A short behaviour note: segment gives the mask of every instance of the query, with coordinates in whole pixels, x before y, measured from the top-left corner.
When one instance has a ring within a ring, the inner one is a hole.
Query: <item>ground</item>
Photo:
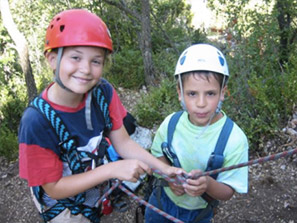
[[[225,202],[221,202],[213,221],[215,223],[233,223],[237,222],[246,223],[297,223],[297,154],[280,159],[250,166],[249,171],[249,192],[243,195],[239,194],[235,194],[231,200]],[[19,223],[24,222],[37,223],[42,222],[32,202],[26,182],[18,177],[18,161],[9,162],[0,156],[0,208],[1,212],[0,219],[0,223]],[[270,155],[270,153],[281,152],[288,150],[296,149],[297,145],[296,141],[297,137],[297,111],[294,116],[288,122],[287,128],[282,131],[279,136],[265,143],[263,147],[264,152],[260,155]],[[135,222],[135,210],[138,204],[130,199],[130,207],[127,212],[121,213],[114,211],[111,215],[102,217],[102,222],[130,223]],[[120,96],[128,110],[131,110],[136,103],[139,97],[139,93],[118,89]],[[260,154],[250,153],[250,159],[258,159]]]

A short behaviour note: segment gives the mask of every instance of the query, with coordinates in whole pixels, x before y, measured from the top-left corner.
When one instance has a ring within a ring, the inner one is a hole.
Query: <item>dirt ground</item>
[[[221,202],[213,221],[215,223],[234,223],[238,222],[245,223],[297,223],[297,154],[288,157],[251,166],[249,167],[249,192],[246,194],[235,194],[231,200],[225,202]],[[32,202],[26,182],[18,177],[18,165],[17,161],[8,163],[5,159],[0,157],[0,223],[19,223],[24,222],[37,223],[42,222]],[[297,148],[296,138],[297,140],[297,111],[292,119],[288,121],[288,127],[282,131],[281,136],[266,143],[264,147],[265,152],[260,156],[271,154],[267,151],[280,152]],[[110,215],[103,217],[101,222],[106,223],[114,222],[119,223],[129,223],[135,222],[135,210],[138,204],[130,199],[130,206],[127,212],[121,213],[115,211]],[[128,96],[119,90],[120,96],[128,110],[133,108],[139,95],[129,94]],[[259,154],[250,154],[250,159],[255,159],[259,158]]]

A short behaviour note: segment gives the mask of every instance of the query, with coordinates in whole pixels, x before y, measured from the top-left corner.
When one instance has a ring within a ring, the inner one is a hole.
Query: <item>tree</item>
[[[150,11],[150,7],[149,0],[141,0],[140,7],[139,11],[132,10],[128,7],[126,2],[124,0],[120,1],[118,1],[102,0],[106,3],[114,6],[122,10],[127,14],[131,16],[141,24],[141,31],[139,35],[138,34],[139,42],[139,46],[142,53],[144,66],[145,80],[146,85],[150,86],[151,85],[155,85],[155,72],[154,65],[152,57],[152,43],[151,34]]]
[[[296,21],[297,14],[296,11],[296,0],[295,2],[290,0],[277,0],[275,5],[275,9],[277,12],[277,18],[278,24],[280,31],[280,40],[279,53],[280,51],[279,57],[280,65],[283,67],[288,61],[292,44],[296,41],[297,31],[297,27],[293,27],[294,20]]]
[[[0,5],[1,12],[2,18],[3,23],[9,34],[13,40],[15,44],[15,48],[17,51],[20,58],[20,64],[22,68],[23,72],[25,76],[27,90],[28,96],[29,101],[34,98],[37,94],[37,90],[33,74],[29,57],[28,48],[27,42],[23,34],[19,31],[14,22],[10,11],[9,6],[8,0],[1,0]]]

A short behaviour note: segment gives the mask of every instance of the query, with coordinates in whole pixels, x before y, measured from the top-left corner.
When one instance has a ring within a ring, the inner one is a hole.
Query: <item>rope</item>
[[[152,168],[153,172],[159,175],[169,182],[171,182],[179,184],[186,183],[186,179],[190,178],[194,179],[198,179],[199,177],[212,175],[231,170],[243,167],[262,163],[279,159],[284,157],[291,156],[295,154],[297,154],[297,148],[295,149],[294,149],[266,156],[261,158],[238,164],[213,170],[204,172],[200,174],[195,175],[191,177],[187,174],[183,174],[183,176],[180,176],[180,175],[175,178],[171,178],[160,171],[156,169]]]
[[[297,148],[287,151],[281,152],[276,154],[270,155],[257,159],[235,165],[234,165],[227,167],[220,168],[215,170],[207,171],[203,173],[191,177],[193,179],[198,179],[199,177],[212,175],[231,170],[243,167],[262,163],[279,159],[284,157],[291,156],[295,154],[297,154]],[[105,198],[117,187],[118,187],[129,196],[133,198],[135,200],[149,208],[158,213],[164,217],[176,223],[183,223],[182,221],[166,213],[161,210],[150,204],[146,201],[137,196],[124,187],[119,180],[115,180],[113,183],[111,188],[99,199],[98,204],[99,205],[103,200]],[[187,174],[179,175],[173,178],[174,177],[169,177],[169,176],[154,168],[151,168],[153,172],[159,175],[169,182],[180,184],[186,183],[186,179],[190,178]]]
[[[230,167],[225,167],[210,171],[205,172],[194,176],[193,178],[196,179],[202,176],[207,176],[235,169],[247,166],[258,164],[279,159],[284,157],[291,156],[295,154],[297,154],[297,148],[295,149],[294,149],[282,152],[276,154],[270,155],[257,159],[235,165],[229,166]]]
[[[183,223],[182,221],[174,217],[159,209],[152,205],[146,201],[137,196],[124,187],[119,180],[114,180],[111,188],[103,194],[103,195],[98,201],[97,206],[99,206],[106,197],[111,194],[114,189],[118,187],[129,196],[133,198],[135,200],[149,208],[158,213],[164,217],[176,223]]]
[[[178,223],[182,223],[184,222],[170,215],[154,206],[137,196],[124,187],[125,186],[119,185],[119,188],[124,192],[135,200],[149,208],[158,213],[164,217],[172,221],[173,222]]]

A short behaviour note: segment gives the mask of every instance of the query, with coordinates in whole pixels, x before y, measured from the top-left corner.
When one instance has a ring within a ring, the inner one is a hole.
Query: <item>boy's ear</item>
[[[177,86],[178,97],[179,101],[182,101],[180,88],[178,87]]]
[[[55,70],[57,65],[57,53],[53,51],[49,52],[48,51],[45,55],[46,58],[50,66],[53,70]]]
[[[227,85],[225,85],[222,90],[221,96],[220,97],[220,101],[224,101],[224,97],[227,90]]]

